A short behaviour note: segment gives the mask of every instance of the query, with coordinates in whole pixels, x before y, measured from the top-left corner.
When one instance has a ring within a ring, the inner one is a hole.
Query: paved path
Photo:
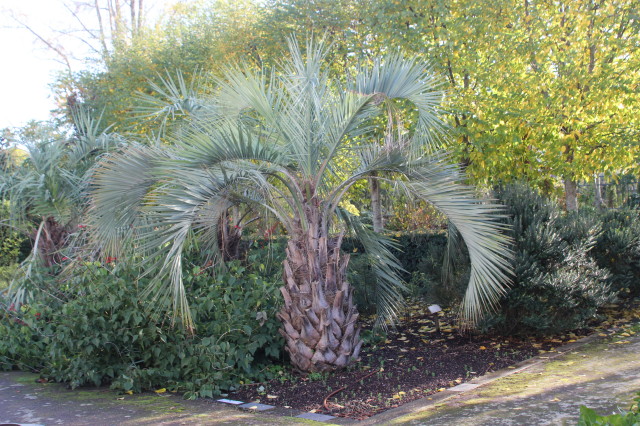
[[[471,425],[576,425],[580,404],[588,405],[602,414],[613,412],[619,408],[628,408],[635,392],[640,390],[640,336],[631,331],[626,335],[608,339],[591,338],[591,344],[577,343],[564,348],[565,353],[552,359],[537,358],[529,361],[514,369],[508,369],[472,381],[481,385],[465,392],[444,391],[430,399],[423,399],[386,412],[360,423],[364,424]],[[35,382],[36,376],[30,374],[12,372],[0,374],[0,423],[23,423],[47,425],[126,425],[291,424],[315,423],[288,416],[298,414],[282,409],[271,410],[269,414],[245,412],[210,400],[186,401],[171,393],[121,396],[104,389],[68,390],[58,384],[40,384]],[[343,419],[336,419],[338,424],[358,423]]]
[[[46,425],[84,425],[99,426],[179,425],[242,424],[254,425],[275,424],[273,425],[304,424],[304,420],[287,417],[286,410],[279,410],[271,414],[245,412],[229,406],[209,400],[186,401],[176,395],[169,393],[158,395],[153,393],[138,395],[118,395],[114,392],[104,389],[84,389],[69,390],[58,384],[36,384],[37,375],[15,372],[1,372],[0,377],[0,426],[4,423],[14,423]]]

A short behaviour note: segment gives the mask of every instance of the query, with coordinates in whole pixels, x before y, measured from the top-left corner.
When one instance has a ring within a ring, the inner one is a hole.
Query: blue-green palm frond
[[[136,117],[148,120],[156,120],[160,123],[158,131],[160,136],[164,135],[170,122],[180,119],[187,119],[193,116],[205,116],[210,119],[216,116],[217,111],[214,105],[208,101],[205,91],[205,80],[203,75],[197,72],[188,82],[182,71],[178,70],[174,78],[167,70],[164,77],[158,76],[160,83],[149,80],[149,86],[153,94],[141,92],[137,93],[138,104],[134,111]]]
[[[375,232],[366,225],[362,223],[358,217],[351,214],[339,208],[336,212],[341,219],[354,234],[355,238],[363,244],[364,251],[370,262],[372,270],[376,278],[375,288],[376,306],[376,317],[375,326],[386,329],[388,324],[393,325],[404,306],[404,300],[403,293],[406,289],[401,276],[401,272],[406,272],[390,250],[400,248],[390,237]]]
[[[94,241],[105,254],[118,256],[122,249],[123,242],[132,237],[134,231],[139,225],[142,209],[146,202],[153,201],[152,189],[158,185],[157,174],[158,163],[170,155],[162,149],[140,145],[132,145],[117,153],[106,156],[94,170],[90,185],[91,192],[89,210],[89,224],[91,225]]]
[[[441,82],[430,69],[427,65],[416,60],[409,60],[396,53],[375,61],[373,67],[361,67],[351,83],[351,89],[364,95],[369,95],[373,103],[380,103],[388,99],[404,99],[410,101],[416,108],[418,115],[418,120],[412,140],[415,153],[421,154],[421,147],[425,147],[434,152],[440,145],[440,140],[445,128],[443,123],[439,117],[439,107],[444,96]]]
[[[471,275],[461,308],[461,314],[467,325],[473,325],[480,319],[485,311],[495,307],[501,295],[505,292],[512,273],[510,241],[503,223],[504,208],[500,205],[478,199],[473,188],[461,184],[462,178],[457,167],[451,165],[444,161],[446,157],[423,158],[415,163],[406,172],[407,179],[406,188],[423,199],[431,203],[439,210],[446,215],[466,244],[471,262]]]

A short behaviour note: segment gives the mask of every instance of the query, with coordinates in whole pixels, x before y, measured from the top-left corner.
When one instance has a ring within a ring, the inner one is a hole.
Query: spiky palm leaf
[[[212,117],[193,116],[190,129],[179,132],[172,147],[160,154],[129,151],[112,157],[99,168],[93,182],[92,211],[99,241],[118,241],[118,229],[132,229],[126,236],[135,238],[137,248],[147,254],[149,270],[156,273],[153,290],[156,295],[172,295],[172,305],[187,325],[191,324],[182,281],[181,252],[190,232],[209,241],[215,240],[218,220],[228,204],[258,205],[275,215],[286,230],[289,240],[283,276],[285,305],[280,315],[292,362],[302,370],[324,370],[342,366],[357,356],[361,343],[349,285],[343,276],[349,257],[339,252],[343,235],[351,229],[366,246],[384,290],[378,312],[391,317],[399,305],[399,267],[389,250],[391,242],[367,230],[355,219],[337,210],[341,199],[358,180],[372,178],[397,182],[406,192],[429,201],[450,217],[468,246],[472,262],[471,280],[462,313],[471,322],[502,293],[509,269],[507,240],[501,232],[499,206],[474,199],[472,190],[462,184],[457,168],[448,165],[441,154],[429,154],[427,149],[441,128],[435,109],[441,94],[419,64],[393,57],[364,70],[343,88],[329,78],[323,67],[326,45],[309,42],[305,54],[291,41],[291,57],[279,73],[269,76],[249,69],[227,71],[225,78],[218,81],[220,95],[210,107],[223,115]],[[418,125],[406,143],[379,144],[362,142],[372,127],[371,121],[386,98],[402,98],[412,103],[418,112]],[[134,181],[143,183],[135,192]]]
[[[31,141],[27,146],[27,159],[10,174],[3,174],[0,189],[1,196],[10,201],[13,224],[32,236],[34,242],[33,253],[28,259],[30,268],[32,262],[38,261],[49,267],[60,262],[65,255],[63,251],[69,242],[73,227],[78,223],[86,207],[86,184],[90,170],[98,157],[112,149],[121,142],[119,138],[101,127],[99,119],[92,118],[88,113],[78,110],[73,115],[75,130],[70,138]]]

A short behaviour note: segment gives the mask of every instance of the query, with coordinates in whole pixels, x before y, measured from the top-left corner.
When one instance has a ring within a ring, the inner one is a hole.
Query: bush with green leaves
[[[30,244],[29,240],[26,236],[12,228],[9,223],[10,219],[9,202],[5,200],[0,203],[0,267],[10,266],[20,262],[28,255],[30,248]]]
[[[601,268],[605,268],[610,271],[612,288],[619,292],[620,297],[640,296],[640,210],[630,209],[622,209],[620,210],[608,210],[601,214],[602,231],[597,239],[597,243],[592,252],[593,256]]]
[[[435,230],[430,231],[411,233],[389,233],[396,245],[391,251],[398,260],[403,269],[401,275],[407,284],[407,290],[410,295],[423,298],[430,303],[438,303],[449,306],[459,303],[464,295],[469,278],[469,265],[466,251],[462,251],[457,261],[453,273],[443,282],[443,265],[447,248],[447,231]],[[372,261],[367,254],[363,246],[354,239],[345,238],[342,249],[346,252],[351,254],[348,273],[348,278],[354,287],[354,299],[359,309],[366,314],[375,312],[376,302],[375,275],[371,269]]]
[[[599,307],[613,300],[614,295],[608,284],[609,272],[599,267],[589,254],[596,242],[600,229],[598,223],[579,216],[570,215],[563,217],[558,206],[526,187],[518,185],[512,185],[496,191],[498,198],[508,208],[509,222],[513,227],[514,249],[516,256],[514,263],[515,271],[512,285],[501,300],[496,313],[486,319],[484,326],[493,328],[504,334],[550,334],[581,327],[596,316]]]
[[[23,371],[38,372],[45,368],[47,360],[47,351],[51,336],[55,335],[55,325],[51,324],[49,320],[51,312],[47,306],[40,304],[24,305],[17,307],[13,304],[9,303],[0,296],[0,372],[15,369]]]
[[[24,260],[30,251],[31,247],[29,239],[24,235],[18,232],[9,225],[9,204],[7,200],[0,202],[0,292],[8,287],[10,283],[13,279],[17,271],[19,263]]]
[[[585,406],[580,406],[580,415],[578,423],[578,426],[636,426],[640,425],[640,392],[638,392],[631,407],[628,411],[620,410],[620,412],[609,415],[600,415],[594,410]]]
[[[52,309],[37,305],[21,307],[15,311],[6,306],[0,322],[0,362],[3,369],[16,368],[37,371],[48,379],[68,383],[72,386],[111,384],[112,388],[123,391],[138,391],[163,387],[185,392],[185,397],[211,396],[231,387],[244,380],[265,379],[265,373],[261,373],[266,363],[280,356],[282,345],[275,314],[279,308],[278,283],[264,279],[239,264],[230,264],[227,271],[212,278],[205,270],[195,267],[185,279],[197,332],[192,336],[166,316],[165,311],[140,295],[146,282],[135,280],[139,272],[124,264],[105,266],[88,261],[74,272],[84,282],[79,293]]]

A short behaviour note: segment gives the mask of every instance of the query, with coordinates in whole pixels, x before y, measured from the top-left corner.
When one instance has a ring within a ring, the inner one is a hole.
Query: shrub
[[[515,272],[511,287],[501,301],[497,313],[486,319],[484,327],[492,327],[505,334],[549,334],[584,326],[589,319],[595,317],[598,308],[614,298],[607,282],[609,276],[607,271],[598,267],[589,254],[595,243],[600,228],[596,222],[573,215],[562,217],[557,206],[528,188],[515,185],[496,191],[498,198],[508,207],[509,222],[513,227],[515,260],[514,264]]]
[[[403,278],[407,283],[412,295],[426,298],[429,302],[450,305],[456,303],[464,292],[468,278],[468,263],[466,259],[466,252],[463,252],[453,276],[446,284],[442,284],[442,276],[443,262],[447,245],[447,236],[446,231],[439,230],[420,233],[400,233],[390,234],[396,242],[399,248],[392,251],[404,269]],[[352,239],[346,237],[342,247],[344,251],[351,254],[348,273],[348,278],[354,289],[354,299],[360,311],[364,313],[375,313],[375,277],[371,269],[371,261],[363,250],[362,246]]]
[[[640,210],[624,209],[622,210],[608,210],[601,214],[602,228],[602,233],[598,236],[597,243],[592,253],[599,267],[608,269],[611,273],[611,284],[613,289],[619,292],[622,297],[636,296],[640,295]]]
[[[0,297],[0,370],[8,371],[15,368],[23,371],[40,372],[45,366],[47,358],[46,352],[51,338],[55,333],[55,326],[49,320],[51,313],[47,306],[38,304],[21,306],[17,307],[13,304],[4,302]]]
[[[136,391],[166,387],[185,392],[185,397],[211,396],[231,387],[243,380],[265,378],[261,371],[268,360],[279,356],[282,343],[277,331],[279,324],[275,317],[279,299],[276,283],[264,280],[238,264],[230,265],[228,271],[214,279],[196,267],[185,280],[198,333],[192,336],[178,326],[173,327],[169,318],[150,302],[140,298],[138,285],[144,287],[146,282],[136,283],[137,272],[126,265],[117,265],[113,271],[96,263],[86,263],[74,278],[84,281],[81,292],[56,308],[36,316],[30,314],[36,307],[20,307],[19,328],[10,316],[3,316],[0,325],[7,333],[0,337],[0,361],[5,369],[12,367],[35,369],[49,379],[68,383],[72,386],[111,384],[112,388],[123,391]]]
[[[635,398],[633,403],[629,411],[620,410],[620,413],[616,413],[609,415],[602,416],[597,414],[596,411],[585,406],[580,406],[580,418],[579,416],[578,426],[597,426],[601,425],[622,426],[636,426],[640,424],[640,391]]]
[[[0,201],[0,220],[6,223],[0,224],[0,267],[11,266],[24,260],[29,253],[31,248],[29,239],[8,225],[10,213],[9,212],[9,205],[8,201]]]

